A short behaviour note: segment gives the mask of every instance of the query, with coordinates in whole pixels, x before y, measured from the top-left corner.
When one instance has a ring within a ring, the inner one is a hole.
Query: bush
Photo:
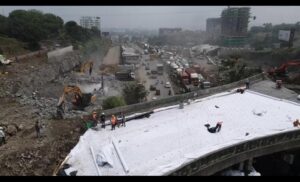
[[[111,96],[113,97],[109,97],[103,101],[103,109],[111,109],[117,107],[126,105],[126,103],[123,97]]]

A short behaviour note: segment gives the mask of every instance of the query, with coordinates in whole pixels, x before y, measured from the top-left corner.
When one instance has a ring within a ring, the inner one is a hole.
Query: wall
[[[55,58],[53,57],[57,57],[65,55],[65,54],[73,51],[73,46],[69,46],[67,47],[66,47],[52,51],[51,51],[47,53],[48,59]]]

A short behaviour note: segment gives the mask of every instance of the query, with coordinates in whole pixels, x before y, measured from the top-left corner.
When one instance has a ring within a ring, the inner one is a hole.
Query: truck
[[[164,68],[163,64],[157,64],[157,72],[160,76],[161,74],[162,76]]]
[[[198,86],[199,84],[199,80],[197,72],[192,68],[186,68],[185,71],[188,75],[189,81],[189,83],[195,85],[193,86]]]
[[[135,78],[135,74],[131,71],[119,71],[115,73],[115,77],[119,80],[123,81],[127,81],[134,80]]]

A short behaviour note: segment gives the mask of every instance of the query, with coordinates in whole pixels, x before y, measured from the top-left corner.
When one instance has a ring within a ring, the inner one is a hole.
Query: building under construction
[[[233,47],[240,47],[245,45],[247,40],[247,31],[249,22],[250,14],[250,8],[248,7],[243,7],[239,8],[228,8],[222,11],[221,18],[221,32],[223,43],[224,46]]]

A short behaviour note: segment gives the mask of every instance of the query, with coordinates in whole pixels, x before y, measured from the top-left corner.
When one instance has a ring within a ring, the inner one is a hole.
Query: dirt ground
[[[114,46],[116,47],[112,47],[107,54],[107,55],[103,60],[103,64],[106,65],[115,65],[119,64],[120,58],[120,46]]]
[[[84,124],[79,120],[46,120],[40,119],[35,111],[36,109],[26,105],[22,105],[11,98],[1,98],[1,108],[0,117],[1,125],[7,128],[6,132],[7,134],[7,143],[0,147],[0,175],[51,175],[58,163],[68,154],[70,150],[78,141],[79,136],[84,132]],[[37,138],[34,126],[36,120],[40,120],[43,126],[41,138]]]
[[[80,136],[85,132],[85,122],[80,118],[81,112],[70,113],[68,119],[60,120],[55,119],[51,116],[55,114],[57,101],[62,92],[64,85],[69,83],[75,75],[72,70],[79,62],[80,58],[76,52],[68,57],[63,58],[64,62],[60,60],[55,60],[58,62],[51,62],[44,56],[31,58],[27,60],[20,61],[8,66],[4,70],[7,74],[0,74],[0,126],[4,127],[7,143],[0,147],[0,175],[52,175],[57,166],[66,156],[78,141]],[[42,125],[42,137],[37,139],[34,125],[36,121],[40,121]],[[36,97],[32,94],[38,90]]]

